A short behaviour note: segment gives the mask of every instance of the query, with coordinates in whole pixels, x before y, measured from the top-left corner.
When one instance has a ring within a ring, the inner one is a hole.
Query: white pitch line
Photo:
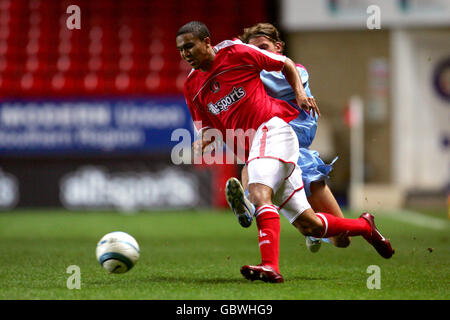
[[[430,217],[420,213],[414,211],[406,210],[399,210],[401,211],[391,212],[385,215],[388,217],[402,222],[404,222],[422,227],[427,228],[438,230],[444,230],[448,228],[450,224],[446,221],[438,218]]]

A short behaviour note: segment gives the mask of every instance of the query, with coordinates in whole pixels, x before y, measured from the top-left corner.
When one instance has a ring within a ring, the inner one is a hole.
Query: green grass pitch
[[[242,277],[239,270],[242,265],[260,263],[256,224],[247,229],[241,228],[230,211],[144,212],[133,215],[123,215],[112,212],[18,211],[0,213],[0,253],[2,260],[0,271],[0,299],[82,299],[210,300],[245,299],[271,300],[336,299],[450,299],[450,231],[448,220],[442,217],[443,229],[429,228],[397,220],[388,215],[376,215],[376,222],[381,232],[391,240],[396,253],[391,260],[382,259],[361,237],[353,238],[349,249],[339,249],[324,243],[319,253],[310,253],[306,248],[304,238],[281,216],[280,269],[286,281],[282,284],[270,284],[259,281],[249,282]],[[97,262],[95,256],[96,243],[104,234],[117,230],[128,232],[136,238],[141,248],[141,256],[136,266],[126,274],[108,274]],[[81,289],[68,289],[66,283],[70,275],[66,271],[71,264],[79,266],[81,273]],[[371,264],[380,267],[380,289],[368,289],[367,280],[372,274],[366,271]],[[348,217],[355,218],[356,214],[345,212]]]

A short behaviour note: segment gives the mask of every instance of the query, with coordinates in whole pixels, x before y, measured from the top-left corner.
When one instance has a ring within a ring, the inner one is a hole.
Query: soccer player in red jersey
[[[297,104],[300,108],[318,113],[317,106],[307,97],[294,62],[283,55],[271,53],[253,46],[226,40],[213,48],[208,28],[202,23],[194,20],[181,27],[176,35],[176,45],[182,58],[193,67],[185,82],[184,93],[191,115],[201,135],[200,139],[193,144],[193,148],[201,151],[213,141],[206,133],[211,130],[217,130],[225,137],[232,133],[239,142],[237,147],[244,150],[238,153],[248,165],[249,188],[250,200],[256,207],[255,214],[262,262],[258,265],[246,265],[240,268],[242,275],[249,280],[261,280],[271,282],[284,282],[279,269],[279,243],[280,225],[278,208],[295,208],[300,229],[304,235],[320,238],[333,236],[345,233],[351,236],[363,236],[385,258],[390,258],[393,253],[389,240],[385,239],[376,229],[372,215],[365,213],[358,219],[338,218],[326,213],[315,213],[307,201],[302,182],[301,171],[296,163],[299,156],[299,144],[294,131],[287,123],[296,118],[299,112],[286,102],[268,96],[260,79],[260,71],[282,71],[295,93]]]
[[[302,177],[307,198],[314,211],[319,212],[325,211],[337,217],[344,217],[339,205],[330,189],[325,182],[328,178],[328,173],[332,168],[332,164],[328,165],[323,162],[317,151],[311,150],[309,148],[315,136],[318,123],[318,115],[313,115],[301,109],[299,116],[289,123],[293,128],[297,135],[300,147],[300,156],[297,163],[302,171]],[[247,190],[248,186],[247,166],[245,166],[241,173],[242,188],[239,181],[232,178],[227,182],[226,189],[227,201],[243,227],[248,227],[251,223],[254,211],[253,207],[248,201],[243,190]],[[269,23],[259,23],[244,29],[244,33],[239,38],[244,42],[274,53],[283,53],[284,44],[276,27]],[[272,97],[286,101],[296,108],[292,89],[280,72],[271,72],[263,71],[260,75],[267,93]],[[306,237],[306,243],[309,250],[316,252],[320,247],[322,241],[328,241],[339,247],[346,247],[351,243],[349,238],[345,234],[329,239],[316,239],[312,237]],[[309,97],[313,97],[309,85],[309,74],[303,65],[297,63],[297,68],[302,80],[305,91]],[[295,221],[291,221],[291,216],[281,210],[288,220],[295,226]]]

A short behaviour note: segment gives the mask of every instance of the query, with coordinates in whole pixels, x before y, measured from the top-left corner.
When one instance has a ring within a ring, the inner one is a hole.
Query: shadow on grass
[[[223,284],[230,283],[228,284],[237,283],[252,283],[250,281],[242,277],[242,278],[206,278],[179,277],[161,276],[153,276],[142,280],[146,281],[155,282],[170,282],[187,283],[210,284]],[[335,278],[325,277],[319,277],[297,276],[290,276],[284,278],[285,282],[296,281],[325,281],[336,280]],[[263,282],[256,280],[252,282],[258,283]]]
[[[181,283],[190,284],[194,283],[201,284],[225,284],[239,283],[246,282],[244,278],[240,279],[236,278],[202,278],[184,277],[178,276],[180,277],[164,276],[153,276],[145,279],[145,281],[165,283]]]
[[[291,276],[293,277],[289,277],[285,278],[285,281],[293,281],[291,280],[300,281],[326,281],[335,280],[335,278],[323,277],[316,277],[298,276]]]
[[[243,277],[242,279],[234,278],[201,278],[177,276],[147,276],[131,279],[126,279],[126,281],[122,281],[122,279],[118,279],[114,281],[108,282],[100,280],[86,281],[89,285],[101,285],[110,286],[108,285],[116,286],[123,282],[129,285],[133,282],[137,284],[147,283],[158,284],[222,284],[245,283],[246,281]]]
[[[108,281],[96,279],[91,279],[84,283],[96,286],[98,285],[103,286],[127,284],[125,285],[129,286],[134,284],[139,285],[143,283],[162,284],[172,285],[175,284],[208,284],[212,285],[217,284],[244,284],[252,282],[239,275],[231,275],[228,277],[208,277],[197,274],[193,275],[168,275],[149,274],[145,275],[136,275],[131,278],[129,277],[122,277],[115,275],[110,275]],[[330,277],[317,277],[305,275],[285,275],[284,278],[285,282],[314,281],[332,281],[337,279]],[[252,283],[264,283],[265,282],[256,280]]]
[[[198,278],[186,276],[148,276],[136,280],[141,283],[143,282],[154,283],[168,283],[197,284],[239,284],[252,283],[252,282],[242,277],[240,278],[232,277],[226,278],[222,277],[204,278]],[[296,276],[285,277],[285,282],[298,281],[326,281],[335,280],[334,278],[320,277]],[[262,283],[264,282],[255,280],[254,283]]]

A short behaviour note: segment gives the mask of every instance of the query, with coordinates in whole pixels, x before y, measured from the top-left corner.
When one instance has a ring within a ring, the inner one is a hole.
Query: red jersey
[[[225,140],[227,129],[235,130],[240,129],[246,132],[250,129],[256,130],[260,125],[274,117],[279,117],[287,123],[296,118],[300,113],[287,102],[270,97],[266,92],[260,77],[261,70],[274,71],[279,71],[283,69],[286,56],[269,52],[250,45],[227,40],[215,46],[216,55],[211,68],[207,71],[193,70],[189,75],[184,86],[184,93],[191,115],[199,130],[209,127],[220,130]],[[248,154],[248,143],[245,147]]]

